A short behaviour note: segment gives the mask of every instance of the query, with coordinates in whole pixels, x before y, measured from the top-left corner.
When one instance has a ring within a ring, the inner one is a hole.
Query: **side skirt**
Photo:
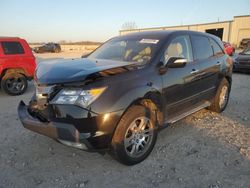
[[[204,102],[196,106],[186,110],[186,111],[181,112],[174,117],[171,118],[166,120],[164,123],[165,124],[161,127],[163,128],[169,126],[169,125],[174,123],[194,113],[205,108],[210,106],[211,104],[211,102],[207,101]]]

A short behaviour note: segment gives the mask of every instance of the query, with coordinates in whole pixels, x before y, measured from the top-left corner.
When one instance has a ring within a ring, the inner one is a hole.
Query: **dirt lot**
[[[233,85],[229,105],[224,113],[218,114],[203,110],[176,123],[160,132],[156,146],[151,155],[143,162],[135,166],[127,167],[117,162],[108,155],[103,156],[97,153],[89,153],[62,145],[48,138],[29,131],[23,128],[17,116],[16,108],[20,100],[28,101],[35,90],[31,81],[27,94],[17,97],[12,97],[7,95],[0,91],[0,104],[1,108],[0,119],[0,187],[119,187],[206,187],[211,188],[226,187],[250,187],[250,84],[250,74],[233,74]],[[43,56],[39,58],[45,58],[46,55]]]

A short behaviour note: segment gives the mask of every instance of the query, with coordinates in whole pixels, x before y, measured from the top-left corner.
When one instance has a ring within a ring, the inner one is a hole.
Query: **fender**
[[[161,94],[160,90],[154,87],[148,86],[146,85],[144,86],[137,87],[128,91],[119,97],[119,99],[113,103],[113,105],[106,108],[104,105],[104,108],[100,110],[99,108],[96,112],[96,113],[100,114],[109,112],[122,111],[123,114],[129,107],[137,102],[137,101],[148,98],[148,96],[152,95],[154,93],[159,95],[160,92]]]
[[[21,68],[16,68],[8,67],[10,68],[6,68],[2,71],[3,75],[7,73],[18,73],[22,74],[26,76],[27,74],[25,70]]]
[[[163,98],[162,98],[160,90],[156,88],[147,86],[142,86],[137,88],[136,88],[129,91],[123,95],[121,97],[112,107],[112,110],[118,109],[122,109],[121,112],[121,118],[123,115],[132,105],[137,104],[142,104],[150,108],[156,105],[158,105],[162,106],[164,102]],[[159,109],[156,113],[157,123],[158,121],[157,126],[162,126],[163,124],[163,114],[162,109]],[[144,104],[147,100],[148,99],[149,99],[155,103],[150,107],[151,106],[147,106],[151,104]],[[117,127],[119,121],[114,125],[111,139],[112,138]],[[155,104],[157,103],[156,101],[157,99],[159,103],[160,101],[160,104]]]

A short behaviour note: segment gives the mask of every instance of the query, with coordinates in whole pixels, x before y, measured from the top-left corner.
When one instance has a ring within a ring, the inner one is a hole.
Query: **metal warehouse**
[[[219,37],[224,41],[230,42],[233,46],[238,47],[242,39],[246,38],[250,38],[250,15],[246,15],[242,16],[234,16],[233,20],[227,21],[209,23],[199,24],[186,25],[176,26],[160,27],[150,28],[146,28],[127,30],[122,30],[120,31],[120,35],[128,34],[128,33],[145,31],[158,30],[190,30],[204,32],[208,33],[213,34]]]

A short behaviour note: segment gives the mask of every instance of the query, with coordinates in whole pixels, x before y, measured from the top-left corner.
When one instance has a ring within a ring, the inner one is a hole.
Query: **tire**
[[[56,48],[55,51],[55,53],[60,53],[60,49],[58,48]]]
[[[112,141],[112,150],[114,155],[117,160],[126,165],[133,165],[141,162],[148,157],[152,150],[155,144],[157,138],[156,121],[156,117],[155,113],[151,111],[147,108],[143,106],[139,105],[134,105],[129,108],[122,117],[115,131]]]
[[[230,90],[230,86],[228,81],[224,78],[221,82],[217,90],[217,91],[216,95],[212,101],[212,103],[210,107],[209,106],[209,110],[214,111],[218,113],[220,113],[224,111],[227,105],[229,100]]]
[[[27,79],[24,75],[17,73],[6,73],[3,77],[1,81],[1,86],[6,93],[13,96],[18,95],[20,95],[24,93],[27,89],[28,84]]]

